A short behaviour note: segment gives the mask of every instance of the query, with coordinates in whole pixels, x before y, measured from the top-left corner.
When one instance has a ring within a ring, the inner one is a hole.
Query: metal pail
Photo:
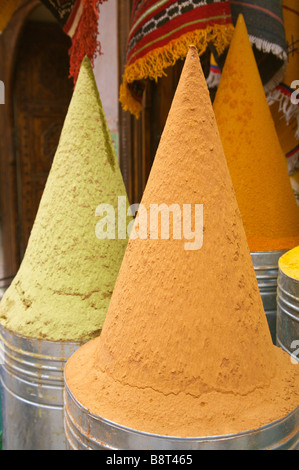
[[[251,253],[252,260],[257,280],[258,285],[269,327],[273,343],[274,345],[276,341],[277,306],[277,289],[278,267],[279,258],[288,250],[282,250],[280,251],[256,252]]]
[[[277,325],[276,344],[279,346],[294,358],[294,360],[299,361],[299,281],[287,275],[279,268],[277,295]]]
[[[0,383],[0,450],[2,450],[2,405],[1,401],[2,401],[1,399],[2,393],[1,380]],[[0,368],[1,366],[1,353],[0,355]]]
[[[64,384],[64,366],[69,357],[80,347],[80,343],[64,342],[54,342],[29,338],[13,333],[0,326],[0,345],[2,357],[1,373],[2,391],[3,450],[65,450],[67,446],[64,430],[63,394]]]
[[[292,412],[283,418],[260,428],[255,430],[235,434],[206,437],[184,438],[151,434],[127,428],[92,414],[75,399],[65,382],[64,400],[65,406],[65,432],[69,450],[294,450],[299,449],[299,406]]]
[[[14,276],[9,276],[11,277],[0,278],[0,302],[6,290],[9,286]],[[0,450],[2,450],[2,414],[1,397],[2,393],[1,392],[1,379],[0,381]],[[1,354],[1,350],[0,352],[0,367],[1,365],[2,361]],[[1,252],[0,254],[1,256]]]

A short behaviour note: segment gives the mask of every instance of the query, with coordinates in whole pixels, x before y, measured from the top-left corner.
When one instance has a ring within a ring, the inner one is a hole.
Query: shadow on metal
[[[277,307],[277,295],[278,263],[279,259],[287,250],[282,251],[256,252],[251,253],[252,260],[260,292],[270,331],[273,343],[274,345],[276,342]]]
[[[79,343],[59,342],[54,342],[29,338],[13,333],[0,326],[0,347],[2,356],[1,377],[2,418],[3,422],[3,450],[65,450],[67,444],[64,431],[63,393],[64,385],[64,367],[67,360],[80,345]]]
[[[293,360],[299,362],[299,280],[290,277],[279,269],[277,296],[277,323],[276,344],[293,357]]]

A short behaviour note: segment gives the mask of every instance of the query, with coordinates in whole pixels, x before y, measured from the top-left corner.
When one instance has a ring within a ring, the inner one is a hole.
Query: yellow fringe
[[[233,25],[216,25],[209,26],[204,30],[198,30],[184,34],[163,47],[158,48],[150,52],[132,64],[125,67],[123,78],[123,82],[120,87],[120,100],[122,107],[125,111],[129,111],[138,119],[143,106],[134,99],[126,84],[145,79],[152,79],[156,81],[161,77],[166,75],[165,69],[175,64],[177,60],[186,58],[191,43],[197,47],[199,55],[203,54],[210,43],[212,43],[216,49],[218,54],[221,54],[229,45],[232,38],[234,28]]]

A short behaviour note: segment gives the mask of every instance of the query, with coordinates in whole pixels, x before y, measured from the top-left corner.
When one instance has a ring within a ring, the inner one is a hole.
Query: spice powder
[[[105,318],[110,299],[127,243],[127,239],[97,239],[95,230],[98,220],[95,215],[96,208],[102,203],[114,206],[117,221],[118,213],[118,196],[127,197],[125,188],[112,143],[91,65],[87,57],[82,63],[80,72],[65,121],[59,143],[42,197],[23,261],[11,285],[6,292],[0,304],[0,323],[6,328],[24,336],[55,341],[86,341],[99,334]]]
[[[284,416],[299,404],[299,369],[292,365],[288,355],[273,345],[262,303],[241,218],[218,131],[208,91],[196,49],[192,46],[189,51],[141,202],[147,208],[152,204],[203,204],[204,216],[203,247],[196,251],[184,250],[184,240],[130,238],[114,289],[101,335],[83,346],[68,360],[65,370],[66,383],[74,397],[93,414],[134,429],[155,434],[188,437],[227,434],[257,428]]]
[[[278,264],[281,271],[288,276],[296,280],[299,280],[299,246],[296,247],[290,250],[280,257]]]
[[[251,252],[289,249],[299,244],[299,211],[288,174],[287,163],[280,144],[249,39],[244,19],[241,14],[238,19],[233,37],[224,66],[220,82],[213,105],[219,131],[247,237],[249,246]]]

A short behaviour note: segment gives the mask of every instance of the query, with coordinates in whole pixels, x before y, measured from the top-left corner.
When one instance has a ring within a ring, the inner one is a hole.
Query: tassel
[[[267,95],[267,99],[270,106],[276,102],[279,103],[279,112],[283,112],[282,113],[288,126],[291,119],[296,118],[297,122],[297,125],[295,133],[295,138],[299,141],[299,104],[292,103],[291,98],[292,93],[294,90],[283,83],[280,83],[272,92]]]
[[[299,169],[299,143],[294,149],[287,154],[286,155],[287,160],[288,172],[290,176],[294,175]]]
[[[75,32],[72,38],[72,45],[69,52],[70,54],[70,69],[69,76],[73,78],[74,84],[76,83],[82,61],[85,56],[87,56],[93,67],[95,57],[102,54],[100,41],[98,39],[98,31],[99,9],[100,4],[108,0],[82,0],[82,10],[81,17]]]
[[[209,74],[206,81],[209,89],[216,87],[219,85],[221,77],[221,70],[217,63],[213,54],[214,53],[211,53],[210,60],[210,67]]]
[[[231,40],[233,33],[233,29],[232,25],[214,25],[208,27],[204,30],[196,30],[183,35],[164,46],[153,50],[133,63],[125,66],[123,81],[120,87],[120,100],[122,107],[125,111],[129,111],[138,119],[143,106],[141,104],[132,93],[132,85],[135,81],[139,81],[149,79],[157,81],[161,77],[166,75],[166,70],[169,66],[173,66],[177,60],[185,58],[188,52],[190,44],[195,45],[199,55],[203,54],[211,41],[220,55],[228,46]]]

